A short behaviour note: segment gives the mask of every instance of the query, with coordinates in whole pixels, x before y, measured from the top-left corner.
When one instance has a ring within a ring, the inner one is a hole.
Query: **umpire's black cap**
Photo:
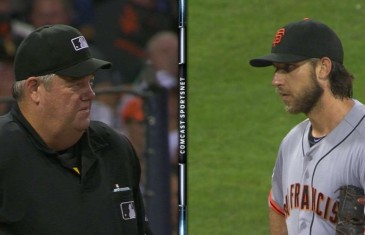
[[[48,25],[40,27],[34,31],[24,39],[18,48],[15,57],[14,64],[14,68],[17,81],[24,80],[32,76],[40,76],[54,73],[58,75],[72,77],[81,77],[93,73],[99,69],[106,69],[112,67],[110,62],[94,58],[91,55],[90,49],[87,42],[82,34],[77,29],[67,25],[57,24],[59,25]]]

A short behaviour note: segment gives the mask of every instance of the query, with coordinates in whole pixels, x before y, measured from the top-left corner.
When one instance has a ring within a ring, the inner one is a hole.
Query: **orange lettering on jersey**
[[[279,29],[276,33],[276,34],[272,43],[272,46],[275,47],[280,43],[282,39],[285,34],[285,28],[283,28]]]
[[[330,199],[328,196],[326,202],[325,206],[324,217],[323,215],[324,219],[328,220],[329,218],[328,219],[329,207]]]
[[[303,185],[296,183],[289,186],[287,193],[284,198],[284,212],[286,217],[290,217],[291,210],[298,209],[303,210],[310,211],[316,214],[320,217],[327,221],[336,224],[337,218],[338,204],[337,200],[334,200],[330,197],[320,192],[315,188],[311,187],[308,185]]]
[[[330,216],[329,220],[333,223],[337,224],[337,220],[338,206],[339,204],[338,203],[334,203],[332,209],[332,216]]]
[[[316,207],[316,199],[315,201],[317,190],[314,188],[312,188],[312,211],[314,211]]]
[[[301,205],[301,209],[309,210],[309,190],[307,185],[304,185],[303,188],[302,196]]]
[[[317,199],[317,204],[316,213],[320,216],[322,216],[322,211],[320,210],[321,204],[322,201],[324,196],[323,195],[322,193],[319,193]]]
[[[295,203],[295,208],[298,208],[299,206],[299,200],[300,188],[300,184],[298,183],[296,184],[295,185],[295,201],[294,199]]]
[[[284,210],[286,217],[290,215],[290,209],[288,207],[288,203],[287,205],[288,199],[288,195],[285,196]]]
[[[293,209],[293,205],[294,191],[294,185],[291,185],[290,188],[290,209]]]

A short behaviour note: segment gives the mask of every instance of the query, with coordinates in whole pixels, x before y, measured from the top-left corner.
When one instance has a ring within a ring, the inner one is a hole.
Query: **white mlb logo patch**
[[[77,51],[85,48],[88,48],[88,45],[86,40],[83,36],[79,36],[79,37],[71,39],[71,41],[75,50]]]
[[[136,215],[134,203],[133,201],[128,201],[130,202],[125,202],[120,204],[120,206],[122,214],[123,219],[126,220],[135,219],[136,217]]]

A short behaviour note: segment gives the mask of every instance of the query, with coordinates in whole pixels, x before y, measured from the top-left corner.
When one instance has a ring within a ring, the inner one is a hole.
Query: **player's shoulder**
[[[365,105],[360,102],[356,100],[355,99],[355,104],[351,111],[349,113],[345,118],[348,124],[352,126],[357,134],[362,138],[365,138]]]
[[[310,123],[309,119],[306,119],[299,123],[290,130],[284,138],[284,140],[287,139],[293,139],[302,138],[304,132],[310,127]]]
[[[350,115],[348,116],[357,116],[355,115],[364,116],[365,114],[365,105],[361,102],[357,100],[354,99],[354,103],[353,107],[348,114]]]

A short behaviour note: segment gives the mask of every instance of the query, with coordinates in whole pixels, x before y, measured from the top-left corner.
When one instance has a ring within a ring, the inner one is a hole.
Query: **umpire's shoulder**
[[[28,144],[28,138],[23,128],[20,127],[18,123],[14,121],[10,113],[0,117],[0,166],[1,169],[4,165],[4,164],[9,163],[10,160],[15,160],[14,156],[16,156],[18,151],[23,151],[24,146]]]
[[[106,124],[102,122],[98,121],[91,121],[90,124],[89,130],[89,134],[91,139],[97,139],[102,142],[111,146],[123,146],[126,148],[131,148],[131,146],[130,142],[124,134],[118,131],[117,131]]]
[[[2,146],[6,146],[2,144],[9,143],[14,143],[9,146],[11,146],[18,143],[23,139],[27,136],[26,135],[23,129],[24,128],[21,128],[17,122],[13,120],[12,116],[9,112],[9,114],[2,116],[0,116],[0,143]]]
[[[123,167],[127,166],[132,167],[139,167],[138,158],[135,151],[133,146],[126,136],[119,132],[115,130],[106,124],[98,121],[91,121],[89,129],[89,142],[94,150],[99,152],[103,159],[106,161],[115,163],[115,167]],[[119,164],[124,164],[128,162],[129,164],[121,166]]]

